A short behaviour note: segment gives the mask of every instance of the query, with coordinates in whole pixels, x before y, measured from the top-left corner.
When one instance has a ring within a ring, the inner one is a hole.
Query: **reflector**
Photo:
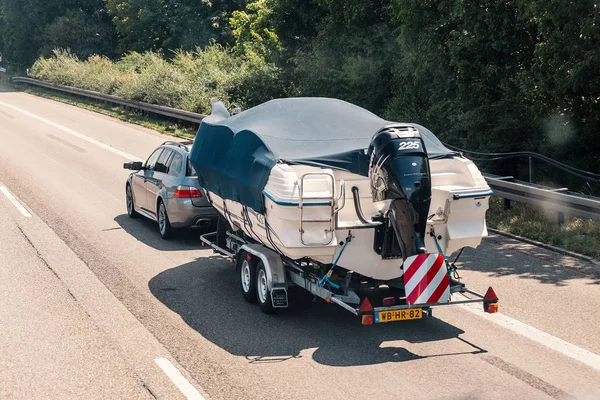
[[[493,287],[489,287],[484,297],[484,302],[493,303],[491,302],[496,302],[498,301],[498,297],[497,296],[492,288]]]
[[[359,312],[362,313],[372,312],[374,310],[368,298],[366,297],[361,306],[359,309]]]

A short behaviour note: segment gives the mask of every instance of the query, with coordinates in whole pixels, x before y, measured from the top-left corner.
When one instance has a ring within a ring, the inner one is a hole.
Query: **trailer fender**
[[[281,258],[279,254],[259,244],[246,244],[240,247],[240,251],[244,251],[252,255],[260,258],[264,264],[267,275],[267,282],[269,290],[273,289],[274,286],[282,286],[286,284],[286,279],[285,270]]]

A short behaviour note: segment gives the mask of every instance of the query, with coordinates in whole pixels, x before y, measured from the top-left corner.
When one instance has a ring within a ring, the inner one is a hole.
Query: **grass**
[[[49,89],[38,87],[34,87],[24,84],[12,84],[12,86],[24,92],[42,97],[72,105],[109,116],[126,122],[136,124],[159,132],[168,135],[180,138],[191,138],[195,137],[196,131],[189,124],[170,121],[164,118],[151,116],[135,110],[127,110],[121,106],[90,100],[74,95],[59,92]]]
[[[503,198],[492,197],[490,201],[490,208],[487,214],[487,222],[489,227],[521,236],[595,258],[600,260],[600,221],[565,216],[564,223],[559,225],[556,218],[555,214],[546,212],[541,208],[511,201],[511,210],[505,210]]]

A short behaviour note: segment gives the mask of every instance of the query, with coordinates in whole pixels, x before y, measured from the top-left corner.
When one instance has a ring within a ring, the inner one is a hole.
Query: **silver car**
[[[126,199],[128,215],[132,218],[142,215],[158,223],[160,235],[164,240],[171,237],[174,229],[204,227],[211,225],[215,225],[219,214],[212,206],[205,191],[199,184],[197,175],[188,158],[191,142],[183,143],[168,141],[156,149],[145,162],[132,162],[124,164],[124,168],[135,171],[128,178],[126,184]]]

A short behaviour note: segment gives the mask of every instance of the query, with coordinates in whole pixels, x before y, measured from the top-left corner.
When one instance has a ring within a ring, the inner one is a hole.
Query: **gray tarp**
[[[260,213],[264,213],[263,190],[273,166],[279,161],[294,164],[318,165],[364,175],[368,174],[368,150],[374,134],[384,126],[397,123],[384,120],[364,109],[340,100],[325,98],[290,98],[270,101],[231,117],[221,103],[215,104],[211,115],[204,119],[199,129],[189,159],[199,175],[200,182],[205,188],[223,198],[235,201],[247,206]],[[445,147],[430,131],[416,124],[403,124],[416,127],[420,132],[430,158],[443,157],[455,153]]]

